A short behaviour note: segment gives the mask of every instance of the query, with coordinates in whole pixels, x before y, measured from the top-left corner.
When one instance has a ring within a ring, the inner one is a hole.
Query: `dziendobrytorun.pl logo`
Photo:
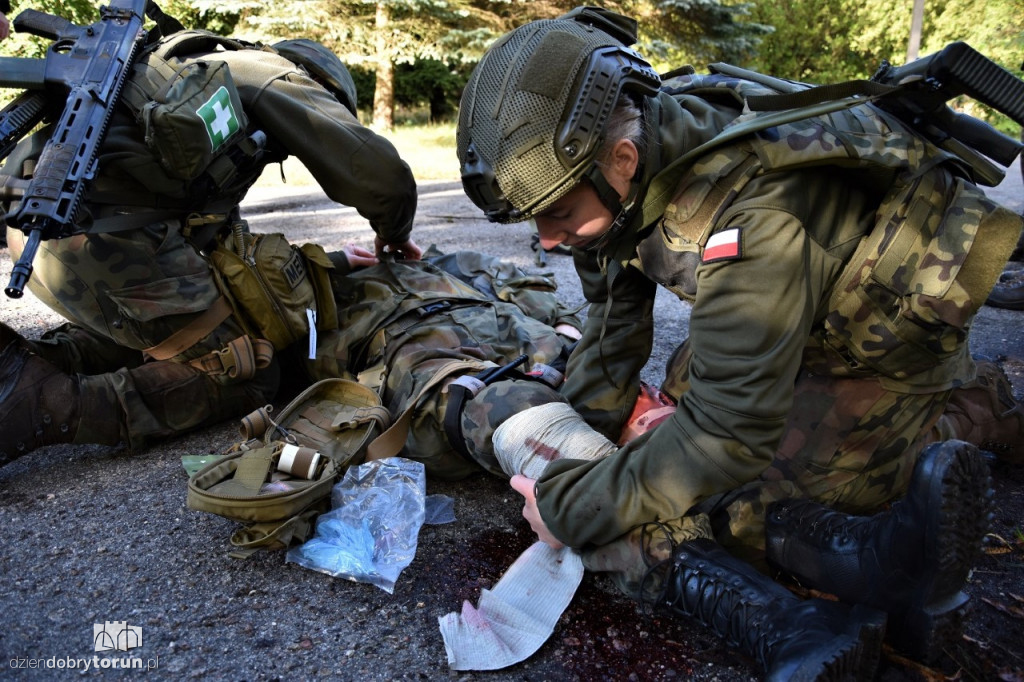
[[[119,656],[115,655],[103,655],[94,655],[85,657],[55,656],[44,658],[10,658],[9,668],[16,669],[74,670],[82,673],[97,669],[138,670],[157,670],[159,662],[159,657],[148,658],[132,655]],[[93,625],[92,644],[94,652],[124,652],[143,647],[142,627],[129,625],[126,621],[107,621]]]

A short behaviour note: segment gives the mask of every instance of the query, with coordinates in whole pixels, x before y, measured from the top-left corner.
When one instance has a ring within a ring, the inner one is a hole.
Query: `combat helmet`
[[[609,117],[622,91],[653,97],[660,87],[660,78],[650,65],[628,46],[636,42],[636,21],[598,8],[584,7],[554,19],[531,22],[500,38],[485,54],[471,76],[461,99],[457,137],[457,150],[465,192],[492,222],[511,223],[526,220],[541,212],[570,191],[584,177],[589,179],[614,217],[622,212],[618,196],[595,165]]]
[[[356,116],[357,96],[355,83],[349,71],[335,54],[320,43],[307,39],[291,39],[275,43],[272,48],[289,60],[304,67],[310,75],[329,91],[352,113]]]

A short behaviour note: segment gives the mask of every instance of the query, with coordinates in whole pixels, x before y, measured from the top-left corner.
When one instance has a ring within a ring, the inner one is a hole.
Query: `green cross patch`
[[[202,118],[211,141],[212,150],[216,150],[233,134],[239,130],[239,121],[232,104],[228,90],[223,85],[195,112]]]

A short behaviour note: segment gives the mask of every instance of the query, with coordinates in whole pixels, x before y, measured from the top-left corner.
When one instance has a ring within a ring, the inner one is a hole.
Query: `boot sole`
[[[914,478],[922,488],[913,493],[926,501],[926,508],[939,510],[929,515],[924,565],[932,568],[922,578],[907,611],[893,615],[889,629],[893,646],[910,657],[925,663],[933,663],[960,634],[969,599],[961,590],[979,554],[982,540],[988,529],[992,511],[992,490],[988,469],[980,452],[974,447],[958,441],[949,441],[930,446],[941,450],[923,463],[927,467]]]
[[[868,682],[873,678],[873,674],[867,675],[862,666],[863,646],[858,639],[848,636],[838,636],[824,644],[806,657],[799,668],[786,678],[790,682]]]

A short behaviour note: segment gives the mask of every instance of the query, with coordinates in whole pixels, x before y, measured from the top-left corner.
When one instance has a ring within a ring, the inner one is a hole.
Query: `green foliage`
[[[409,107],[430,105],[436,118],[453,112],[466,76],[484,50],[501,34],[531,20],[558,16],[581,3],[575,0],[279,0],[158,0],[162,8],[187,26],[268,43],[285,38],[304,37],[318,40],[337,52],[353,73],[363,107],[371,105],[376,84],[375,67],[384,60],[394,65],[393,101]],[[640,25],[639,48],[661,71],[688,63],[701,68],[714,61],[726,61],[785,78],[811,82],[831,82],[870,77],[883,59],[898,65],[905,61],[913,0],[658,0],[587,0],[591,3],[635,17]],[[926,55],[957,39],[965,41],[1018,76],[1024,51],[1024,17],[1019,0],[926,0],[920,54]],[[14,0],[17,12],[29,7],[59,14],[80,25],[95,21],[100,0]],[[17,33],[0,45],[0,54],[41,57],[49,41]],[[1020,127],[966,98],[953,103],[968,113],[985,118],[1014,136]],[[387,25],[380,28],[378,9],[385,13]]]
[[[472,69],[472,65],[454,61],[446,63],[433,59],[423,59],[399,65],[395,72],[395,103],[407,109],[428,108],[430,122],[436,123],[453,119],[462,90]],[[358,65],[349,65],[348,68],[356,84],[360,108],[368,116],[371,108],[372,96],[376,82],[376,75],[371,69]]]
[[[716,61],[739,63],[748,61],[756,52],[763,36],[771,32],[771,28],[754,20],[748,20],[753,4],[741,2],[728,4],[719,0],[663,0],[655,2],[636,2],[642,39],[639,47],[644,54],[655,61],[655,66],[664,70],[685,64],[703,65]]]
[[[759,0],[750,13],[753,20],[774,27],[774,31],[763,38],[757,55],[743,65],[776,76],[809,82],[823,83],[870,77],[884,59],[895,65],[905,64],[910,32],[912,2],[895,3],[890,0],[789,0],[785,3]],[[940,50],[950,42],[962,40],[1019,77],[1024,47],[1024,15],[1020,11],[1020,0],[992,0],[982,3],[972,0],[926,0],[923,20],[920,57]],[[1004,132],[1016,137],[1020,126],[968,98],[958,98],[952,105],[965,112],[988,121]]]
[[[447,63],[434,59],[423,59],[410,64],[402,65],[396,70],[395,99],[397,103],[412,107],[423,105],[429,106],[429,116],[431,123],[450,119],[455,113],[457,103],[471,71],[466,65],[455,62]]]
[[[79,25],[91,24],[98,19],[99,13],[97,4],[88,0],[31,0],[25,1],[13,0],[11,14],[8,18],[12,21],[11,36],[0,44],[0,55],[35,58],[43,57],[51,41],[37,36],[16,31],[13,23],[19,13],[27,9],[32,9],[61,16]]]

